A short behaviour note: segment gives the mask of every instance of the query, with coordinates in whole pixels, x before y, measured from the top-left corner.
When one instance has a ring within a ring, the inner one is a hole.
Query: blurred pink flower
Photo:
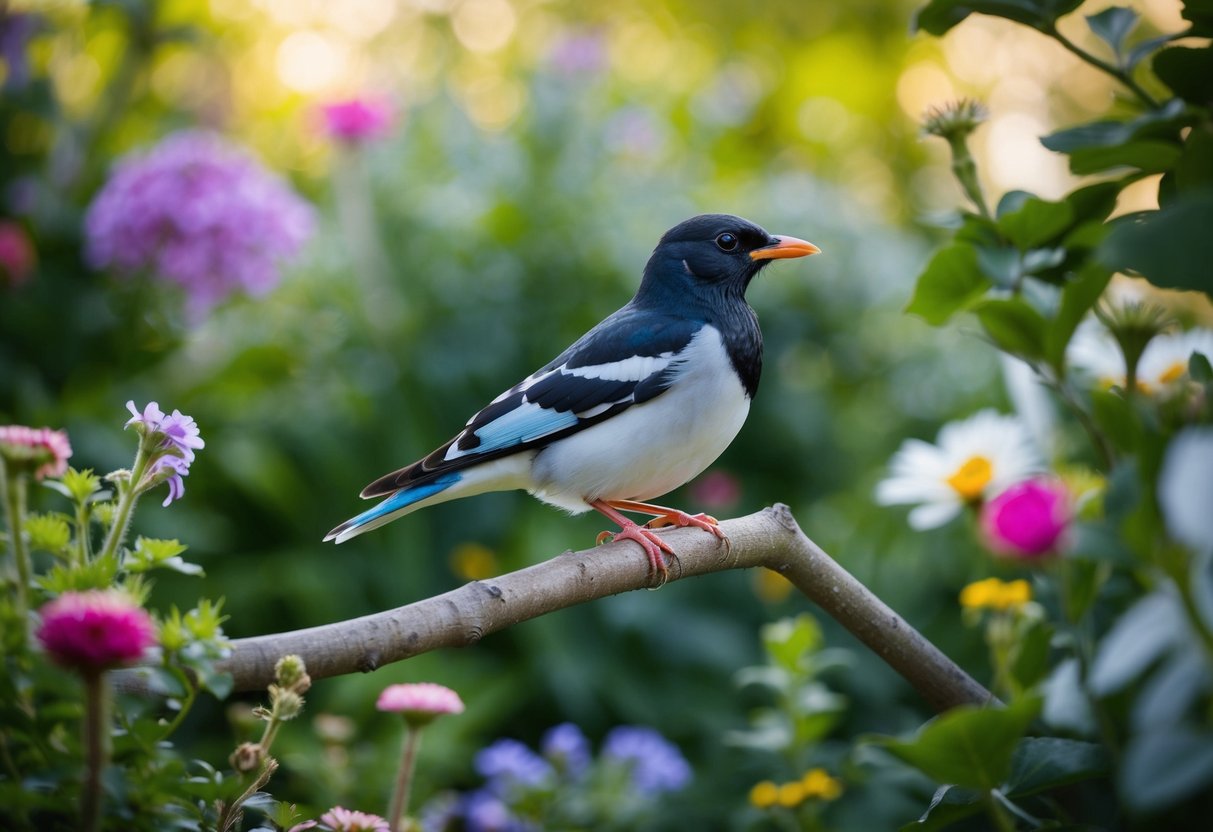
[[[21,225],[10,221],[0,221],[0,279],[12,286],[19,286],[28,280],[36,262],[36,253],[27,233]]]
[[[43,427],[38,429],[16,425],[0,426],[0,452],[6,463],[26,469],[33,469],[34,478],[40,480],[47,476],[56,477],[63,475],[67,468],[67,459],[73,454],[66,432]]]
[[[710,509],[728,508],[737,504],[741,496],[741,485],[736,477],[725,471],[717,469],[708,472],[693,483],[691,487],[692,500],[695,505]]]
[[[394,107],[386,98],[367,95],[330,102],[319,107],[323,131],[332,138],[351,144],[357,144],[380,138],[389,132],[394,122]]]
[[[401,713],[410,725],[423,725],[440,715],[462,713],[466,707],[456,692],[444,686],[433,683],[392,684],[384,689],[377,700],[376,707],[380,711]]]
[[[43,606],[40,611],[42,621],[36,633],[38,639],[51,657],[60,665],[87,672],[95,672],[137,661],[156,640],[155,627],[149,615],[126,595],[116,590],[92,590],[84,592],[68,592]]]
[[[1039,476],[1008,487],[982,507],[980,521],[982,531],[988,545],[996,552],[1014,557],[1034,559],[1056,551],[1072,520],[1072,501],[1066,488],[1058,479]]]
[[[388,832],[389,828],[387,821],[380,816],[353,810],[349,810],[342,807],[334,807],[320,817],[321,825],[334,832]]]

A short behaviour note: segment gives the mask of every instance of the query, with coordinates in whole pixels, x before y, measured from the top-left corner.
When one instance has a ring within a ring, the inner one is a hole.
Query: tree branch
[[[235,690],[258,690],[273,681],[274,663],[290,652],[302,656],[313,679],[371,670],[436,649],[474,645],[485,635],[560,609],[626,591],[652,587],[647,559],[638,546],[623,542],[565,554],[492,580],[474,581],[452,591],[385,612],[302,630],[234,640],[232,655],[219,668],[233,675]],[[663,532],[679,556],[670,566],[669,581],[736,568],[765,567],[777,571],[901,674],[937,712],[962,704],[995,702],[994,697],[805,536],[785,505],[777,505],[754,514],[721,523],[732,544],[726,548],[717,538],[694,529],[673,529]],[[137,669],[114,675],[116,684],[129,691],[146,688]]]

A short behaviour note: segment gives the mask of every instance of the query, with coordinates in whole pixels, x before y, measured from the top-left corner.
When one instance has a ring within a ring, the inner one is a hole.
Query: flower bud
[[[289,654],[280,658],[275,666],[275,678],[278,685],[291,690],[299,694],[303,694],[310,688],[311,680],[307,673],[305,664],[300,656],[293,654]]]
[[[302,712],[304,701],[303,697],[293,690],[275,685],[270,685],[268,689],[270,695],[272,716],[281,721],[286,721],[294,718]]]
[[[265,752],[262,746],[258,743],[244,742],[239,745],[229,757],[229,762],[233,769],[240,773],[247,773],[260,768],[265,758]]]

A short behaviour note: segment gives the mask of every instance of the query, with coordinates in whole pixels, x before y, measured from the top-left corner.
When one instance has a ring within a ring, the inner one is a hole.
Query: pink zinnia
[[[441,715],[462,713],[466,707],[456,692],[444,686],[433,683],[393,684],[383,690],[376,703],[376,708],[381,711],[402,713],[406,721],[413,725],[422,725]]]
[[[61,430],[54,430],[45,427],[37,429],[23,426],[0,426],[0,452],[7,462],[32,468],[34,476],[38,481],[47,476],[58,477],[67,471],[67,460],[73,453],[66,433]]]
[[[981,529],[989,546],[998,553],[1025,558],[1036,558],[1056,551],[1072,520],[1072,507],[1069,493],[1061,482],[1052,478],[1042,477],[1024,481],[1009,487],[983,506],[980,519]]]
[[[393,123],[393,109],[390,102],[382,98],[363,96],[327,103],[319,107],[323,130],[331,137],[347,143],[355,144],[379,138],[387,134]]]
[[[42,622],[37,631],[37,638],[56,663],[78,670],[95,672],[137,661],[156,640],[155,627],[149,615],[126,595],[117,591],[92,590],[84,592],[68,592],[43,606],[40,612]]]

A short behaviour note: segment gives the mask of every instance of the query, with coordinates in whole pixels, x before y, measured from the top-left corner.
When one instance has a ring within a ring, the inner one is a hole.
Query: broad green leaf
[[[1117,450],[1128,452],[1136,451],[1140,444],[1143,430],[1140,418],[1129,402],[1121,395],[1110,390],[1092,390],[1090,394],[1091,400],[1091,414],[1098,428]]]
[[[997,223],[999,230],[1015,245],[1022,251],[1041,246],[1059,235],[1068,228],[1074,218],[1072,206],[1066,202],[1052,202],[1033,197],[1029,197],[1017,209],[999,217]]]
[[[767,653],[776,664],[790,673],[795,673],[801,670],[805,655],[819,649],[823,643],[823,637],[818,623],[813,617],[805,613],[792,618],[787,618],[765,625],[762,629],[762,640]]]
[[[1037,697],[1023,697],[1005,708],[969,706],[956,707],[926,724],[912,741],[886,741],[885,748],[899,758],[940,783],[984,790],[996,788],[1002,784],[1010,773],[1013,753],[1027,726],[1039,711],[1041,703]]]
[[[1206,384],[1213,381],[1213,365],[1208,357],[1199,352],[1193,352],[1189,359],[1189,377],[1195,381]]]
[[[1045,358],[1059,376],[1064,374],[1066,350],[1077,327],[1101,295],[1111,278],[1111,271],[1095,263],[1087,263],[1062,289],[1060,305],[1045,334]]]
[[[1076,189],[1063,199],[1071,206],[1076,221],[1088,220],[1104,221],[1115,207],[1122,184],[1117,182],[1101,182],[1096,184]]]
[[[1187,195],[1157,211],[1145,212],[1118,219],[1098,252],[1098,258],[1108,267],[1117,271],[1133,270],[1139,273],[1158,287],[1201,291],[1213,296],[1213,242],[1213,192],[1205,191],[1197,195]]]
[[[1041,139],[1041,143],[1050,150],[1070,154],[1080,149],[1116,147],[1132,141],[1150,139],[1179,141],[1181,130],[1199,120],[1196,114],[1187,110],[1183,101],[1173,100],[1157,110],[1146,113],[1127,122],[1108,120],[1098,121],[1059,131]]]
[[[1213,37],[1213,0],[1182,0],[1181,16],[1192,23],[1189,35],[1204,37]]]
[[[982,273],[1000,288],[1009,289],[1019,284],[1025,272],[1023,261],[1020,251],[1010,246],[1003,245],[994,247],[984,246],[977,247],[977,261]]]
[[[1132,168],[1147,174],[1168,171],[1178,160],[1182,153],[1182,146],[1177,142],[1147,139],[1132,141],[1117,145],[1076,149],[1071,152],[1069,165],[1071,172],[1077,175],[1087,175],[1117,168]]]
[[[1099,744],[1070,739],[1026,737],[1022,740],[1016,749],[1012,762],[1012,771],[1007,783],[1006,793],[1008,797],[1022,797],[1084,780],[1105,776],[1111,772],[1111,761],[1107,750]]]
[[[1072,11],[1081,4],[1081,0],[933,0],[917,12],[912,25],[915,30],[922,30],[934,35],[942,35],[973,13],[985,14],[1004,18],[1040,29],[1048,28],[1057,18]]]
[[[1028,359],[1038,359],[1044,356],[1047,323],[1044,317],[1025,301],[1015,298],[982,300],[972,307],[986,332],[998,347],[1004,351]]]
[[[1213,127],[1207,124],[1194,126],[1185,143],[1183,153],[1175,167],[1176,186],[1179,194],[1185,194],[1200,190],[1213,188]]]
[[[1020,635],[1016,645],[1011,669],[1012,675],[1023,691],[1033,687],[1047,675],[1049,668],[1048,662],[1053,629],[1047,622],[1037,621]]]
[[[931,832],[948,828],[959,821],[983,811],[984,805],[981,800],[982,793],[978,791],[944,784],[936,790],[928,807],[922,816],[915,821],[901,827],[899,832]]]
[[[1142,732],[1175,726],[1184,720],[1195,702],[1213,686],[1213,675],[1199,646],[1193,644],[1183,646],[1177,650],[1152,674],[1141,688],[1133,705],[1132,722],[1135,730]]]
[[[990,281],[983,275],[978,263],[976,250],[971,245],[956,244],[938,250],[917,280],[914,294],[905,310],[909,313],[916,314],[934,326],[942,325],[954,315],[982,296],[990,288]]]
[[[1096,14],[1087,16],[1086,20],[1092,32],[1109,46],[1119,61],[1122,57],[1125,40],[1136,26],[1139,19],[1139,14],[1130,8],[1122,7],[1110,7]]]
[[[1042,716],[1045,722],[1053,728],[1088,736],[1095,735],[1097,725],[1089,699],[1083,689],[1081,681],[1081,670],[1077,659],[1069,658],[1060,662],[1053,670],[1044,686],[1045,699]]]
[[[1197,47],[1173,46],[1159,52],[1155,57],[1152,66],[1154,73],[1179,97],[1197,106],[1207,107],[1213,99],[1213,49],[1207,46]]]
[[[1178,726],[1167,730],[1147,732],[1134,736],[1125,751],[1120,777],[1122,794],[1128,805],[1142,812],[1161,810],[1210,786],[1213,782],[1213,732],[1193,726]]]
[[[1177,599],[1167,592],[1159,590],[1141,599],[1118,619],[1111,629],[1099,643],[1089,678],[1090,689],[1098,695],[1104,696],[1117,692],[1140,675],[1174,646],[1177,640],[1188,637],[1183,611]]]

